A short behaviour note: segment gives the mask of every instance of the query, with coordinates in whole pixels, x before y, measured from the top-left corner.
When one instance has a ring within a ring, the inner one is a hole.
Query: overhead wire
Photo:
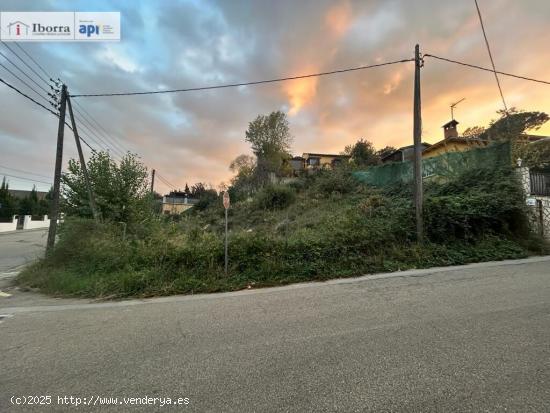
[[[492,69],[477,65],[460,61],[447,58],[431,54],[425,53],[427,54],[423,54],[423,57],[429,57],[443,61],[456,64],[489,72],[493,72]],[[539,83],[544,84],[550,85],[550,81],[543,80],[510,73],[496,70],[498,71],[495,72],[501,75],[520,79]]]
[[[52,177],[48,176],[32,172],[14,168],[5,166],[4,165],[0,165],[0,168],[5,169],[11,170],[17,172],[26,174],[33,175],[44,178],[49,179]]]
[[[207,86],[165,90],[133,92],[104,93],[86,94],[79,94],[71,95],[71,97],[101,97],[124,96],[147,95],[185,92],[209,90],[255,85],[279,82],[285,81],[324,76],[348,72],[361,70],[408,62],[414,61],[414,58],[410,58],[376,64],[355,67],[317,73],[302,75],[277,78],[264,80],[227,84]]]
[[[477,0],[474,0],[477,12],[482,30],[486,46],[491,63],[496,82],[497,84],[504,108],[505,114],[507,114],[508,110],[498,76],[491,51],[487,35],[485,29],[480,9]]]

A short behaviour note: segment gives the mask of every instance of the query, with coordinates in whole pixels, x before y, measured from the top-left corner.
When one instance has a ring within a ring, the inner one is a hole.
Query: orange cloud
[[[317,89],[318,78],[306,78],[304,79],[299,79],[288,82],[283,85],[284,91],[286,93],[290,103],[289,115],[294,115],[298,112],[315,97]],[[308,72],[306,69],[304,73]]]
[[[326,25],[332,33],[338,37],[342,36],[347,31],[351,24],[351,18],[352,12],[350,4],[348,1],[343,1],[328,10],[325,16],[325,21]]]

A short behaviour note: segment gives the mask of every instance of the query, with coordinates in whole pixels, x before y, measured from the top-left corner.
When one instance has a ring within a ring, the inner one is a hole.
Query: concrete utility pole
[[[73,130],[74,135],[80,162],[88,194],[90,206],[93,216],[96,221],[99,221],[99,216],[95,201],[95,200],[88,173],[87,168],[82,149],[72,108],[70,97],[67,96],[67,102],[71,123]]]
[[[154,191],[155,172],[155,169],[152,169],[151,182],[150,188],[150,192],[153,193]]]
[[[50,223],[47,241],[47,246],[46,253],[50,253],[54,248],[59,209],[60,187],[64,134],[66,109],[67,91],[66,85],[63,84],[61,89],[60,106],[57,141],[54,180],[53,196],[50,215]]]
[[[414,90],[414,116],[413,127],[414,149],[414,180],[415,184],[414,189],[417,237],[417,242],[423,242],[423,200],[422,177],[422,155],[421,134],[422,130],[421,119],[421,102],[420,79],[420,69],[423,65],[423,61],[420,55],[418,43],[415,47],[415,67]]]

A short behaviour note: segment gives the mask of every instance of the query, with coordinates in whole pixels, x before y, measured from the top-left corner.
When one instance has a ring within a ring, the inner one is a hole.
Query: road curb
[[[120,301],[94,302],[82,299],[82,303],[64,304],[55,304],[38,306],[16,307],[0,307],[0,312],[9,314],[39,312],[45,312],[71,310],[93,309],[115,307],[124,307],[144,304],[161,303],[181,302],[197,300],[225,298],[292,290],[342,284],[351,284],[374,280],[403,277],[421,277],[443,272],[451,272],[479,268],[489,268],[502,266],[519,265],[529,263],[550,262],[550,256],[539,256],[522,259],[485,262],[481,263],[473,263],[459,266],[437,267],[366,275],[350,278],[342,278],[324,281],[316,281],[291,284],[282,286],[217,293],[189,295],[178,295],[140,299],[132,299]]]

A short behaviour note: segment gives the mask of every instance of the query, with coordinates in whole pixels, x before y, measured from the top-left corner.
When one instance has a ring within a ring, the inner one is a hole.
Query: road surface
[[[345,280],[221,294],[96,303],[74,301],[0,299],[0,314],[5,316],[0,323],[0,412],[92,411],[311,412],[416,411],[420,412],[481,411],[547,412],[550,405],[550,257],[532,259],[443,269],[423,270]],[[9,399],[28,395],[51,396],[47,406],[14,406]],[[183,403],[178,406],[159,406],[162,397]],[[129,405],[133,397],[148,405]],[[77,402],[97,405],[73,407]],[[116,402],[114,408],[103,403]]]
[[[40,229],[36,230],[18,231],[6,233],[0,233],[0,274],[12,270],[17,267],[25,264],[35,259],[44,253],[47,237],[47,229]]]

